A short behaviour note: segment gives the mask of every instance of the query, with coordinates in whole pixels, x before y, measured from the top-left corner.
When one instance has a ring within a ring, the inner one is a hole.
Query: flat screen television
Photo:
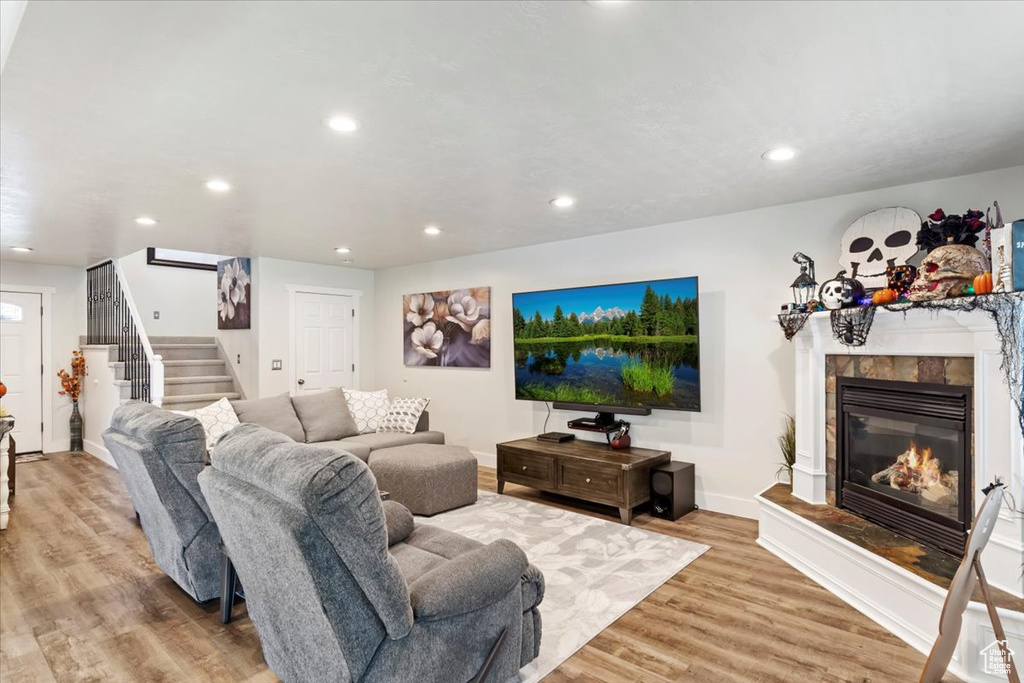
[[[639,409],[700,411],[698,277],[680,278],[518,293],[513,294],[513,325],[516,399],[567,403],[558,407],[590,408],[602,413],[635,412]]]

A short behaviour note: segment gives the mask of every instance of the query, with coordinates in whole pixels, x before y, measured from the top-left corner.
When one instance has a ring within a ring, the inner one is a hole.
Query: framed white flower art
[[[404,360],[406,366],[422,366],[490,368],[490,287],[471,288],[403,295]]]
[[[236,257],[217,262],[218,329],[251,329],[251,270],[250,259],[245,257]]]

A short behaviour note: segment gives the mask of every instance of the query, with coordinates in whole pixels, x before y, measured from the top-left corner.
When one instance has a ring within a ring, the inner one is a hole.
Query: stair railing
[[[120,263],[115,260],[106,260],[87,269],[87,344],[116,345],[118,361],[124,363],[124,379],[130,381],[130,398],[150,402],[158,406],[162,404],[164,389],[164,368],[161,356],[155,354],[141,321],[141,317],[133,300]]]

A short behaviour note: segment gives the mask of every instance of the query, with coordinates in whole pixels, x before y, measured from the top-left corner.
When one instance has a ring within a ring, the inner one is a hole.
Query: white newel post
[[[164,394],[164,366],[162,362],[162,356],[158,355],[153,355],[149,363],[150,367],[150,395],[151,403],[156,406],[161,407]]]

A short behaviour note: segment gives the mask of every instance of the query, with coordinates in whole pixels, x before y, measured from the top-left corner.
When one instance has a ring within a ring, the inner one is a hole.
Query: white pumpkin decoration
[[[887,286],[886,269],[890,265],[894,266],[906,264],[919,250],[916,244],[916,235],[921,226],[922,220],[919,214],[911,209],[900,207],[892,207],[875,210],[862,216],[849,226],[842,239],[842,252],[839,262],[841,267],[868,289],[883,288]]]

